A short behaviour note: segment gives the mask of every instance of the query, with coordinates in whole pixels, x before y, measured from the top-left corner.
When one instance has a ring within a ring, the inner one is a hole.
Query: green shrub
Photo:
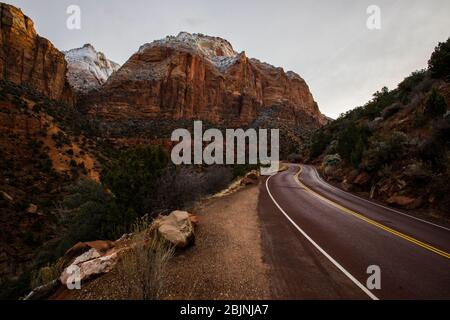
[[[318,129],[313,135],[311,139],[310,154],[309,156],[312,160],[322,154],[331,140],[331,136],[321,129]]]
[[[356,167],[360,164],[363,152],[366,148],[367,142],[370,135],[371,134],[368,128],[358,126],[351,122],[346,128],[342,130],[339,134],[337,146],[337,150],[341,157],[349,161],[352,165]]]
[[[324,157],[323,164],[325,166],[339,166],[342,161],[342,160],[339,154],[332,154]]]
[[[418,70],[413,72],[410,76],[406,77],[398,86],[399,98],[400,96],[401,101],[405,104],[409,102],[409,96],[414,89],[419,83],[423,81],[426,75],[426,71],[427,70],[423,69],[422,70]]]
[[[425,116],[432,118],[435,118],[441,116],[446,113],[447,109],[447,105],[443,96],[438,93],[437,90],[433,89],[428,95],[426,99],[424,111]]]
[[[114,161],[110,167],[104,169],[102,173],[102,181],[114,194],[121,208],[131,208],[140,215],[146,214],[143,210],[143,202],[153,194],[158,186],[155,183],[169,163],[169,158],[163,147],[139,147],[128,150],[124,152]]]
[[[433,52],[429,61],[428,60],[428,65],[432,75],[432,77],[437,78],[444,78],[449,79],[450,75],[450,38],[445,42],[440,42]]]
[[[69,193],[62,202],[61,207],[61,211],[63,218],[63,223],[67,225],[68,230],[61,244],[64,248],[58,251],[63,251],[79,241],[90,241],[100,239],[113,239],[118,235],[117,231],[125,225],[131,225],[136,216],[127,212],[120,211],[113,198],[102,186],[91,180],[83,179],[70,187]]]
[[[365,161],[364,162],[366,169],[370,171],[376,171],[386,164],[389,164],[395,160],[403,158],[406,152],[407,148],[407,138],[405,134],[401,132],[395,131],[388,139],[384,139],[379,137],[375,137],[369,141],[370,146],[364,154]]]

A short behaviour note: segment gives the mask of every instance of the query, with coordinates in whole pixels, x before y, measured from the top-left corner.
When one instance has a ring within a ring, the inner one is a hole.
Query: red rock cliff
[[[161,119],[182,120],[201,119],[216,124],[225,124],[237,126],[248,125],[255,121],[262,112],[273,107],[280,107],[276,117],[300,125],[307,121],[310,126],[320,126],[325,121],[304,80],[293,72],[284,72],[282,68],[277,68],[254,59],[247,58],[244,52],[240,54],[234,51],[231,45],[224,39],[197,34],[181,33],[176,37],[169,37],[143,46],[115,73],[111,76],[103,87],[88,98],[86,104],[89,110],[102,118],[113,122],[123,118],[132,119]]]
[[[66,79],[67,65],[63,54],[54,47],[51,42],[37,34],[32,20],[23,14],[21,10],[12,6],[6,4],[0,3],[0,79],[7,80],[19,85],[29,85],[37,91],[52,99],[61,100],[73,105],[73,97],[71,88]]]

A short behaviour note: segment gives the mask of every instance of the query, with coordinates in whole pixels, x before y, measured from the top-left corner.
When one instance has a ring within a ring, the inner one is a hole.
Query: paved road
[[[275,298],[286,299],[450,299],[450,230],[409,216],[399,211],[376,204],[343,191],[328,184],[321,179],[314,168],[310,166],[290,165],[288,170],[269,177],[261,187],[259,211],[263,236],[264,258],[271,268],[273,293]],[[379,266],[381,289],[367,289],[368,266]]]

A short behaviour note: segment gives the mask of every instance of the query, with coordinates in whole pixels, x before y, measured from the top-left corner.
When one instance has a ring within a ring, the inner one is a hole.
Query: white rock
[[[73,278],[74,274],[72,274],[75,266],[79,268],[80,276],[80,282],[84,281],[90,278],[95,275],[106,273],[110,272],[116,264],[118,260],[117,253],[113,253],[105,256],[100,256],[99,252],[95,249],[91,249],[83,254],[76,258],[72,264],[63,271],[60,277],[61,283],[65,285],[69,278]]]
[[[70,83],[75,89],[82,92],[86,92],[99,87],[105,83],[112,74],[120,68],[120,65],[112,61],[108,60],[104,54],[96,51],[92,45],[87,44],[80,48],[74,49],[64,52],[66,60],[68,64],[68,71],[67,76]]]

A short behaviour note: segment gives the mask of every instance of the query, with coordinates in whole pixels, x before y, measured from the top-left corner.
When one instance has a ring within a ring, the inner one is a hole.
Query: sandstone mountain
[[[306,83],[299,75],[247,57],[245,52],[237,53],[228,41],[220,38],[183,32],[175,37],[171,36],[142,46],[120,69],[112,75],[100,90],[92,92],[83,103],[83,107],[97,119],[102,119],[107,127],[107,131],[112,130],[117,137],[137,127],[152,127],[151,120],[170,121],[201,119],[214,125],[241,126],[250,126],[255,122],[260,123],[266,120],[281,120],[283,124],[293,127],[316,128],[322,125],[326,120],[320,112]],[[162,133],[159,129],[149,135]]]
[[[63,54],[54,47],[51,42],[37,34],[32,20],[23,14],[21,10],[6,4],[0,3],[0,15],[1,19],[0,24],[0,79],[9,81],[17,85],[25,85],[29,86],[40,93],[52,99],[58,100],[62,100],[69,104],[73,104],[72,90],[66,79],[66,73],[67,65]]]
[[[91,44],[85,44],[83,47],[74,49],[64,52],[66,60],[68,64],[68,71],[67,75],[69,82],[76,91],[82,94],[94,89],[96,89],[103,85],[110,76],[120,68],[120,65],[112,61],[107,59],[105,55],[101,52],[97,52]]]

